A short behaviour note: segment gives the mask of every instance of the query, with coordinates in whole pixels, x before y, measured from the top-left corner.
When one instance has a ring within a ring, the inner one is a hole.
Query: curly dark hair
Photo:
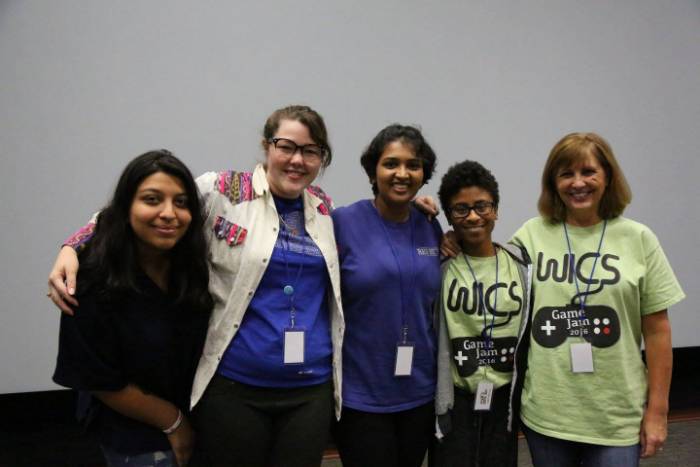
[[[399,141],[410,146],[413,150],[418,158],[422,161],[423,171],[423,185],[427,184],[433,174],[437,161],[435,153],[431,147],[424,138],[420,130],[416,127],[398,124],[392,124],[381,130],[373,139],[360,158],[361,164],[372,183],[372,188],[374,195],[378,194],[376,182],[376,171],[377,165],[382,154],[387,146],[395,141]]]
[[[170,265],[169,290],[176,302],[196,311],[209,311],[214,304],[208,290],[207,242],[204,233],[204,220],[199,192],[189,169],[168,150],[154,150],[143,154],[132,160],[121,174],[111,201],[99,214],[94,234],[80,255],[80,274],[78,296],[94,288],[102,300],[116,299],[129,291],[139,291],[137,276],[139,272],[136,239],[129,222],[131,206],[138,187],[145,178],[157,172],[163,172],[180,180],[184,186],[187,196],[187,204],[192,220],[185,234],[170,251]]]
[[[449,213],[450,201],[461,189],[476,186],[488,192],[491,196],[497,208],[500,200],[498,183],[491,172],[478,162],[469,160],[465,160],[450,167],[442,179],[438,194],[442,208],[445,213]]]

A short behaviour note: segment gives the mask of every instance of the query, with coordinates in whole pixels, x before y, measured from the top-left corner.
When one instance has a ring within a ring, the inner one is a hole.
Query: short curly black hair
[[[497,208],[500,200],[498,183],[491,172],[478,162],[469,160],[465,160],[450,167],[442,179],[438,194],[443,211],[448,215],[451,200],[461,189],[475,186],[485,190],[491,195]]]
[[[373,194],[378,195],[376,180],[376,169],[380,158],[386,147],[390,144],[396,141],[400,141],[410,146],[414,151],[417,157],[422,161],[423,169],[423,185],[427,184],[434,172],[437,161],[435,153],[431,147],[424,138],[419,128],[411,126],[398,124],[392,124],[381,130],[374,138],[361,156],[361,164],[372,183]]]

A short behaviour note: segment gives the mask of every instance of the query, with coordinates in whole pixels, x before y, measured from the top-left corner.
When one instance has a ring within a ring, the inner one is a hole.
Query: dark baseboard
[[[682,347],[673,349],[673,373],[669,401],[671,410],[679,410],[700,409],[700,346],[693,347]]]
[[[39,392],[6,394],[0,395],[0,411],[3,415],[0,419],[0,466],[33,467],[37,466],[68,467],[104,467],[105,463],[97,439],[90,433],[86,433],[75,419],[76,394],[69,390],[56,390]]]

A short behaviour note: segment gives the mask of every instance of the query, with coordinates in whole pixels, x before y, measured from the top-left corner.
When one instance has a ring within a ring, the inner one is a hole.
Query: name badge
[[[481,380],[478,384],[475,394],[474,405],[474,411],[489,411],[491,407],[494,385],[491,381],[485,380]]]
[[[571,369],[573,373],[593,373],[594,371],[592,349],[591,343],[586,342],[584,343],[574,343],[570,345],[571,363]]]
[[[414,352],[414,347],[413,343],[398,343],[397,348],[395,366],[394,377],[400,377],[411,376],[412,370],[412,363]]]
[[[304,364],[305,348],[305,332],[303,329],[295,328],[289,328],[284,330],[284,365],[293,364]]]

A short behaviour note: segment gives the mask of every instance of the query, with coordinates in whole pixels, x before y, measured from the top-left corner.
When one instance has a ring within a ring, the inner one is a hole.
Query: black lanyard
[[[571,274],[573,275],[574,281],[579,299],[579,307],[580,309],[579,320],[585,319],[585,306],[596,266],[599,258],[607,225],[607,218],[603,224],[602,232],[600,238],[596,254],[591,272],[588,280],[585,294],[583,296],[581,293],[577,277],[577,271],[575,265],[574,257],[572,252],[571,243],[566,224],[566,222],[563,222],[563,226],[569,254],[569,265]]]

